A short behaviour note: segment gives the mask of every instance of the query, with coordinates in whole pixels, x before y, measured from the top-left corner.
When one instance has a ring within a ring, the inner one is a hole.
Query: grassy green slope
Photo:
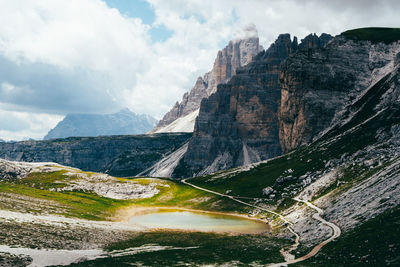
[[[343,32],[341,35],[345,36],[346,38],[358,41],[370,41],[373,43],[377,43],[382,42],[388,44],[400,40],[400,28],[393,28],[375,27],[371,27],[369,28],[362,28],[350,30]]]
[[[27,212],[40,213],[51,213],[71,217],[93,220],[101,220],[109,218],[117,209],[129,204],[128,201],[105,198],[93,193],[87,192],[70,191],[58,192],[51,190],[53,188],[58,188],[66,186],[69,181],[77,178],[71,177],[64,174],[66,170],[51,172],[38,172],[29,174],[26,178],[14,181],[4,181],[0,182],[0,196],[9,197],[11,203],[3,202],[0,203],[0,208],[5,209]]]
[[[50,172],[35,172],[30,174],[25,178],[12,181],[0,181],[0,198],[7,198],[7,201],[0,201],[0,209],[7,209],[25,212],[44,213],[49,213],[72,217],[94,220],[106,220],[112,217],[118,209],[135,206],[179,207],[215,211],[238,212],[248,212],[246,207],[231,200],[198,190],[175,181],[163,179],[141,178],[134,178],[130,179],[122,178],[117,179],[122,183],[137,183],[142,184],[155,183],[160,192],[154,196],[150,198],[127,200],[119,200],[100,196],[92,192],[72,191],[58,191],[55,189],[64,187],[80,177],[76,176],[66,175],[67,169],[63,170]],[[80,173],[90,175],[92,173],[85,172]]]

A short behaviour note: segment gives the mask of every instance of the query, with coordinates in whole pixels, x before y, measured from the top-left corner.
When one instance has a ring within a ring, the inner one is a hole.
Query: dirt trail
[[[241,204],[256,208],[258,209],[277,216],[282,220],[284,221],[287,226],[287,228],[295,237],[295,243],[288,248],[282,248],[281,251],[280,251],[286,262],[291,260],[294,259],[294,255],[290,254],[290,252],[298,248],[300,236],[292,229],[291,225],[294,225],[289,221],[282,215],[271,210],[251,204],[238,199],[234,197],[204,188],[194,185],[186,181],[188,179],[183,179],[181,182],[194,188],[207,192],[224,197],[228,198]]]
[[[286,266],[289,264],[291,264],[303,261],[312,257],[316,255],[321,249],[323,247],[330,242],[341,235],[341,231],[339,227],[336,225],[332,223],[327,221],[321,217],[321,214],[323,214],[323,210],[319,208],[311,203],[307,201],[296,198],[292,198],[297,201],[304,203],[311,208],[317,211],[317,213],[313,215],[314,219],[318,220],[324,224],[328,225],[333,231],[333,232],[332,236],[322,242],[318,244],[307,254],[303,256],[296,259],[294,259],[287,261],[285,258],[285,262],[269,265],[269,267],[275,267]]]
[[[183,179],[182,183],[203,191],[231,199],[241,204],[256,208],[263,211],[273,214],[280,217],[287,225],[288,230],[295,235],[296,239],[294,244],[288,248],[282,248],[280,252],[286,261],[279,263],[274,263],[267,266],[272,267],[288,266],[287,265],[303,261],[312,257],[316,255],[320,250],[320,249],[333,240],[341,235],[341,231],[339,227],[333,223],[327,221],[321,217],[324,211],[311,203],[307,201],[296,198],[292,198],[297,201],[304,203],[311,208],[317,211],[317,213],[313,215],[313,218],[330,227],[333,232],[332,236],[322,242],[318,244],[307,254],[301,257],[295,259],[294,255],[290,254],[290,252],[298,248],[300,236],[291,228],[292,223],[289,221],[282,215],[273,211],[242,201],[232,196],[227,195],[194,185],[186,181],[188,179]]]

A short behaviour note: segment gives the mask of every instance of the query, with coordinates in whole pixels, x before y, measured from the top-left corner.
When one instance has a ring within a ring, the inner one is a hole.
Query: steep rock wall
[[[279,82],[280,68],[281,63],[290,55],[297,51],[298,45],[296,37],[292,42],[289,34],[282,34],[269,49],[256,56],[253,61],[246,66],[237,70],[235,74],[227,84],[218,85],[218,90],[207,99],[202,100],[199,116],[196,121],[194,135],[189,143],[188,151],[173,175],[178,176],[190,176],[210,173],[223,169],[239,166],[273,157],[281,154],[281,149],[279,141],[278,116],[278,111],[281,94]],[[308,36],[307,40],[314,36]]]
[[[6,142],[0,143],[0,158],[16,161],[35,162],[55,162],[67,166],[75,167],[83,170],[107,173],[116,176],[134,176],[148,168],[183,145],[191,136],[191,134],[155,134],[153,135],[142,135],[87,137],[48,140],[44,141],[27,141],[10,143]]]
[[[282,64],[280,77],[282,92],[279,119],[279,136],[283,152],[289,151],[301,145],[307,144],[320,135],[333,124],[340,122],[347,106],[360,97],[367,88],[373,84],[389,71],[393,69],[394,63],[400,50],[398,41],[390,44],[378,43],[373,44],[369,41],[354,41],[341,35],[335,38],[323,48],[317,48],[301,50],[289,58]]]

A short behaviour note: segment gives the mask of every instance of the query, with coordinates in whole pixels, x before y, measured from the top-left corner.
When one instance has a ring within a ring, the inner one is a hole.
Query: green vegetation
[[[306,261],[292,266],[383,266],[400,266],[400,241],[398,237],[400,236],[400,210],[398,207],[382,214],[354,229],[344,234],[336,240],[326,246],[314,257]]]
[[[202,191],[175,181],[165,179],[163,180],[158,180],[164,185],[158,186],[160,193],[150,198],[143,199],[132,201],[136,204],[142,206],[171,207],[180,207],[213,211],[236,212],[246,213],[249,209],[245,206],[226,198],[220,197],[210,193]],[[134,179],[140,182],[147,179]]]
[[[309,171],[315,171],[320,169],[324,166],[321,158],[314,154],[308,155],[308,148],[300,148],[294,153],[282,156],[263,164],[257,166],[248,171],[243,171],[233,175],[229,175],[226,177],[214,179],[212,175],[191,179],[190,182],[200,186],[204,186],[220,192],[224,193],[228,190],[232,190],[231,195],[234,195],[248,197],[262,197],[262,189],[268,186],[273,186],[278,178],[282,176],[287,176],[298,177]],[[289,182],[289,178],[287,182],[283,181],[280,187],[284,188]]]
[[[284,190],[289,186],[297,184],[302,181],[298,178],[308,172],[316,172],[323,169],[325,164],[322,159],[321,154],[323,151],[313,149],[309,147],[302,147],[291,153],[259,165],[248,171],[244,171],[233,174],[229,174],[221,178],[215,178],[212,175],[194,178],[190,180],[191,183],[223,193],[228,191],[230,195],[235,196],[257,198],[266,198],[262,194],[262,189],[271,186],[277,192],[274,200],[263,200],[268,204],[276,204],[276,199],[283,199],[278,208],[280,210],[287,208],[296,203],[291,199],[293,195],[283,195]],[[222,173],[217,174],[221,175]]]
[[[61,171],[50,172],[52,173],[42,172],[44,173],[38,172],[29,174],[28,176],[21,180],[16,181],[15,184],[18,184],[27,186],[38,189],[45,189],[47,190],[53,188],[61,188],[67,186],[67,181],[71,181],[75,179],[75,177],[72,177],[64,174],[68,171],[66,170],[59,170]]]
[[[106,220],[112,218],[118,209],[130,206],[176,207],[199,209],[214,211],[239,212],[244,213],[248,211],[247,207],[225,198],[219,197],[171,180],[144,178],[116,178],[122,183],[128,182],[146,185],[153,182],[161,192],[150,198],[131,200],[118,200],[100,196],[92,192],[72,191],[57,191],[57,189],[66,187],[70,182],[81,178],[70,174],[66,175],[68,168],[63,170],[51,172],[37,172],[29,174],[26,178],[13,181],[2,181],[0,184],[0,198],[2,194],[11,194],[18,197],[12,198],[8,201],[20,201],[21,197],[26,198],[23,209],[36,213],[49,212],[69,217],[73,217],[94,220]],[[11,204],[6,207],[4,203],[0,203],[0,208],[10,209],[15,210],[15,205]],[[90,177],[93,173],[80,172],[80,174],[86,174]],[[43,205],[42,201],[46,201],[46,205]]]
[[[169,246],[173,248],[183,248],[187,247],[189,249],[169,249],[158,251],[138,253],[134,255],[102,259],[98,259],[81,263],[73,264],[71,266],[157,266],[196,266],[206,264],[217,264],[237,262],[238,266],[247,266],[252,263],[263,264],[282,261],[282,257],[279,252],[280,248],[290,244],[289,242],[277,239],[270,236],[262,235],[245,235],[235,236],[224,234],[189,232],[154,231],[152,232],[139,233],[132,239],[110,245],[107,249],[110,251],[127,249],[151,244],[162,246]]]
[[[400,28],[396,28],[373,27],[369,28],[362,28],[350,30],[343,32],[341,35],[345,36],[346,38],[358,41],[370,41],[373,43],[384,42],[382,43],[388,44],[400,40]]]
[[[129,201],[117,200],[101,197],[93,193],[73,192],[59,192],[36,188],[31,185],[20,183],[2,182],[0,185],[0,192],[28,197],[31,198],[27,200],[26,209],[36,213],[46,212],[50,210],[53,210],[55,214],[71,217],[93,220],[104,220],[110,218],[114,213],[118,209],[131,203],[127,202]],[[46,206],[37,206],[31,207],[30,205],[36,202],[40,203],[40,200],[46,200]],[[35,183],[35,186],[39,184],[41,183]]]

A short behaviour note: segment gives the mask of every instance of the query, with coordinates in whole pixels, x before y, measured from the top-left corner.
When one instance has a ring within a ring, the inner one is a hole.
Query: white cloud
[[[1,14],[0,19],[0,38],[1,42],[0,51],[8,57],[15,60],[26,59],[32,62],[40,62],[70,68],[78,66],[100,71],[109,71],[116,68],[122,70],[128,66],[134,70],[145,63],[147,59],[146,55],[149,51],[149,38],[147,34],[148,26],[142,24],[140,19],[128,19],[124,17],[115,9],[111,9],[103,2],[96,0],[43,0],[39,1],[33,0],[0,1]]]
[[[122,104],[113,104],[112,100],[123,102],[120,92],[122,88],[134,88],[137,73],[145,72],[149,67],[153,54],[148,34],[149,26],[142,23],[140,19],[123,17],[116,9],[111,9],[103,2],[99,0],[22,0],[14,0],[12,1],[0,1],[0,54],[6,59],[18,66],[25,65],[25,70],[34,67],[39,64],[48,66],[47,72],[50,79],[54,77],[55,73],[49,73],[51,68],[57,69],[58,76],[67,76],[71,79],[68,90],[71,96],[79,98],[83,89],[89,91],[92,96],[85,100],[95,100],[98,95],[108,99],[111,106],[122,106]],[[87,85],[88,80],[102,80],[96,87]],[[48,85],[43,83],[40,88],[32,88],[33,91],[39,91]],[[38,111],[50,109],[45,107],[37,106]],[[31,81],[28,79],[23,85],[29,86]],[[55,109],[54,112],[66,112],[66,109],[60,110]],[[83,80],[87,89],[80,87]],[[54,81],[53,90],[57,90],[56,81]],[[85,107],[81,106],[77,111],[84,111]],[[66,81],[58,77],[60,84]],[[18,97],[13,102],[18,105]],[[83,98],[90,94],[83,94]],[[101,105],[105,101],[99,101]],[[102,108],[98,107],[97,112]],[[33,102],[30,106],[34,106]]]
[[[9,111],[0,109],[0,138],[7,141],[14,140],[23,140],[31,138],[36,139],[40,139],[63,118],[61,117],[63,116],[46,114],[25,112]]]

